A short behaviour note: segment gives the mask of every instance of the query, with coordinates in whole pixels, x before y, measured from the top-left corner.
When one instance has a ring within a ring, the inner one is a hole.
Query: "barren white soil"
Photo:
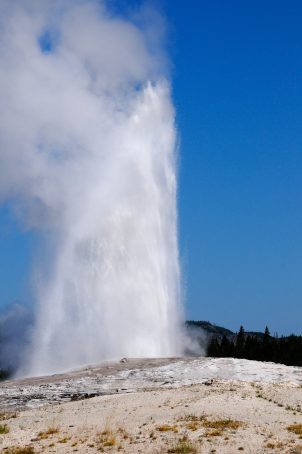
[[[123,362],[107,363],[62,375],[10,381],[2,383],[0,390],[0,402],[2,414],[0,430],[7,432],[0,435],[2,453],[23,453],[11,447],[32,447],[28,452],[85,453],[107,452],[146,453],[234,453],[238,452],[255,453],[302,453],[302,368],[235,359],[183,358],[183,359],[129,360]]]

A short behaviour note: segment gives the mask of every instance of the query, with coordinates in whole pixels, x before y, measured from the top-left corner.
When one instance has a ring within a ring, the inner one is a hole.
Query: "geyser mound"
[[[40,264],[37,292],[36,319],[30,346],[22,373],[34,375],[55,372],[106,359],[127,356],[167,356],[180,354],[180,299],[177,233],[174,113],[168,80],[164,77],[163,58],[158,46],[152,46],[148,38],[153,34],[127,19],[112,16],[99,1],[20,1],[1,3],[0,68],[1,117],[0,128],[0,195],[15,206],[17,216],[30,228],[37,229],[43,238],[48,264]]]

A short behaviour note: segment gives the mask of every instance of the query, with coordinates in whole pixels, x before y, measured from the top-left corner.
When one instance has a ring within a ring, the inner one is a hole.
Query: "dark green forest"
[[[236,335],[225,334],[218,336],[212,335],[207,347],[207,356],[214,357],[225,357],[242,358],[251,360],[268,361],[293,366],[302,366],[302,336],[291,335],[286,337],[271,336],[268,327],[266,327],[264,333],[246,333],[242,325],[239,331]]]

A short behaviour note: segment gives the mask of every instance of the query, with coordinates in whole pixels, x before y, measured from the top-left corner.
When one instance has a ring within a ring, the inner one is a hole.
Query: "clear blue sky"
[[[241,322],[249,329],[263,329],[267,323],[272,331],[302,333],[302,78],[302,3],[298,1],[221,1],[212,0],[196,2],[166,1],[166,11],[171,24],[171,43],[174,65],[174,92],[181,138],[180,189],[179,193],[181,245],[187,304],[187,317],[197,319],[206,319],[236,329]]]
[[[247,1],[203,0],[199,1],[161,0],[160,4],[165,12],[169,26],[168,46],[173,64],[172,70],[174,98],[181,141],[179,180],[179,212],[180,242],[187,317],[191,319],[206,319],[236,330],[242,323],[247,329],[262,330],[267,323],[272,332],[302,334],[302,110],[302,1]],[[35,238],[33,234],[20,233],[5,207],[0,210],[0,303],[4,305],[16,300],[25,302],[30,298],[26,282]]]

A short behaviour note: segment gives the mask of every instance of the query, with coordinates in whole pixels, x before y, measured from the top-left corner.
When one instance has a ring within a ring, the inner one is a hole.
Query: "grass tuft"
[[[294,424],[287,427],[287,429],[288,431],[296,434],[297,435],[302,436],[302,424]]]
[[[35,454],[36,452],[32,446],[27,446],[23,447],[11,447],[5,450],[5,453],[8,454]]]
[[[98,437],[98,444],[99,444],[104,447],[112,447],[116,445],[116,434],[110,429],[106,429],[100,433]]]
[[[5,434],[9,433],[10,429],[6,424],[0,424],[0,434]]]
[[[192,431],[196,431],[199,427],[199,422],[195,421],[191,421],[187,423],[186,426],[187,429]]]
[[[49,427],[48,429],[44,431],[40,431],[37,436],[39,440],[46,439],[50,436],[58,433],[59,431],[60,430],[56,427]]]
[[[222,420],[216,420],[212,421],[206,420],[203,422],[203,426],[206,428],[216,429],[221,430],[229,429],[236,430],[240,427],[242,426],[242,422],[234,420],[229,419],[226,419]]]
[[[208,431],[203,435],[206,437],[214,437],[221,436],[223,435],[223,431],[220,429],[215,429],[213,430]]]
[[[157,431],[162,432],[166,432],[170,431],[177,432],[177,427],[175,425],[173,426],[166,424],[159,426],[156,428]]]
[[[3,421],[15,418],[17,417],[17,413],[15,412],[0,412],[0,421]]]
[[[169,449],[168,448],[168,453],[183,454],[196,454],[197,452],[197,447],[189,441],[187,440],[179,440],[176,444]]]
[[[198,416],[190,414],[182,417],[178,419],[178,422],[185,422],[185,427],[187,430],[196,431],[202,428],[209,429],[204,435],[207,437],[222,436],[224,430],[236,430],[244,424],[240,421],[230,419],[212,420],[208,420],[205,415]]]
[[[71,437],[68,437],[66,436],[62,438],[63,439],[58,440],[58,444],[59,443],[63,444],[68,442],[69,441]]]

